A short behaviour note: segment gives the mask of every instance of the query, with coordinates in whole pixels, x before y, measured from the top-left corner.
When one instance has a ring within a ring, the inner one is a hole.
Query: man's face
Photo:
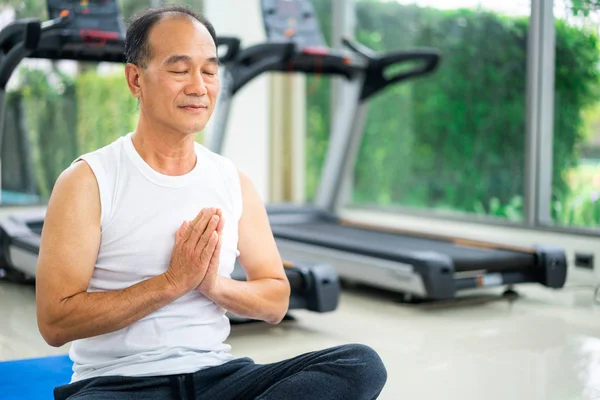
[[[188,134],[193,134],[204,129],[213,112],[220,86],[218,71],[217,49],[207,29],[199,22],[183,16],[171,16],[160,21],[149,32],[150,57],[145,68],[136,68],[139,72],[139,81],[138,93],[142,116],[156,128]]]

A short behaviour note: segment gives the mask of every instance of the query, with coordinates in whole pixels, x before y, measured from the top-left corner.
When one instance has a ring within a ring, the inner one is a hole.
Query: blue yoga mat
[[[15,399],[24,400],[42,400],[53,399],[53,391],[54,387],[70,382],[72,372],[72,362],[66,354],[60,356],[56,356],[0,362],[0,398],[4,400],[11,400]]]

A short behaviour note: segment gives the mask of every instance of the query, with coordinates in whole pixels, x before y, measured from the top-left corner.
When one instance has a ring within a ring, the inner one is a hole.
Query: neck
[[[168,131],[159,128],[152,129],[142,120],[140,120],[132,136],[133,146],[147,164],[159,173],[171,176],[177,176],[189,173],[196,166],[195,141],[194,135]]]

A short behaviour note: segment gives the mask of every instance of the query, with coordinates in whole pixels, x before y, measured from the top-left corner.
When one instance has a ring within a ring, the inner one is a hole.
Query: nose
[[[189,84],[185,87],[185,95],[192,96],[199,97],[207,94],[207,88],[204,81],[203,77],[202,72],[197,72],[190,75],[190,80]]]

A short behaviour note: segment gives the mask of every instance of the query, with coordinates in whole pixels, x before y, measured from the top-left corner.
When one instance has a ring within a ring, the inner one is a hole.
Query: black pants
[[[214,399],[218,400],[241,399],[323,399],[332,400],[337,399],[368,400],[377,398],[387,380],[387,373],[382,361],[375,351],[368,346],[351,344],[303,354],[290,359],[268,364],[257,364],[250,358],[236,359],[219,366],[201,370],[195,373],[152,377],[131,377],[115,376],[92,378],[55,388],[55,399],[101,399],[105,400],[142,399],[152,400],[157,399]]]

